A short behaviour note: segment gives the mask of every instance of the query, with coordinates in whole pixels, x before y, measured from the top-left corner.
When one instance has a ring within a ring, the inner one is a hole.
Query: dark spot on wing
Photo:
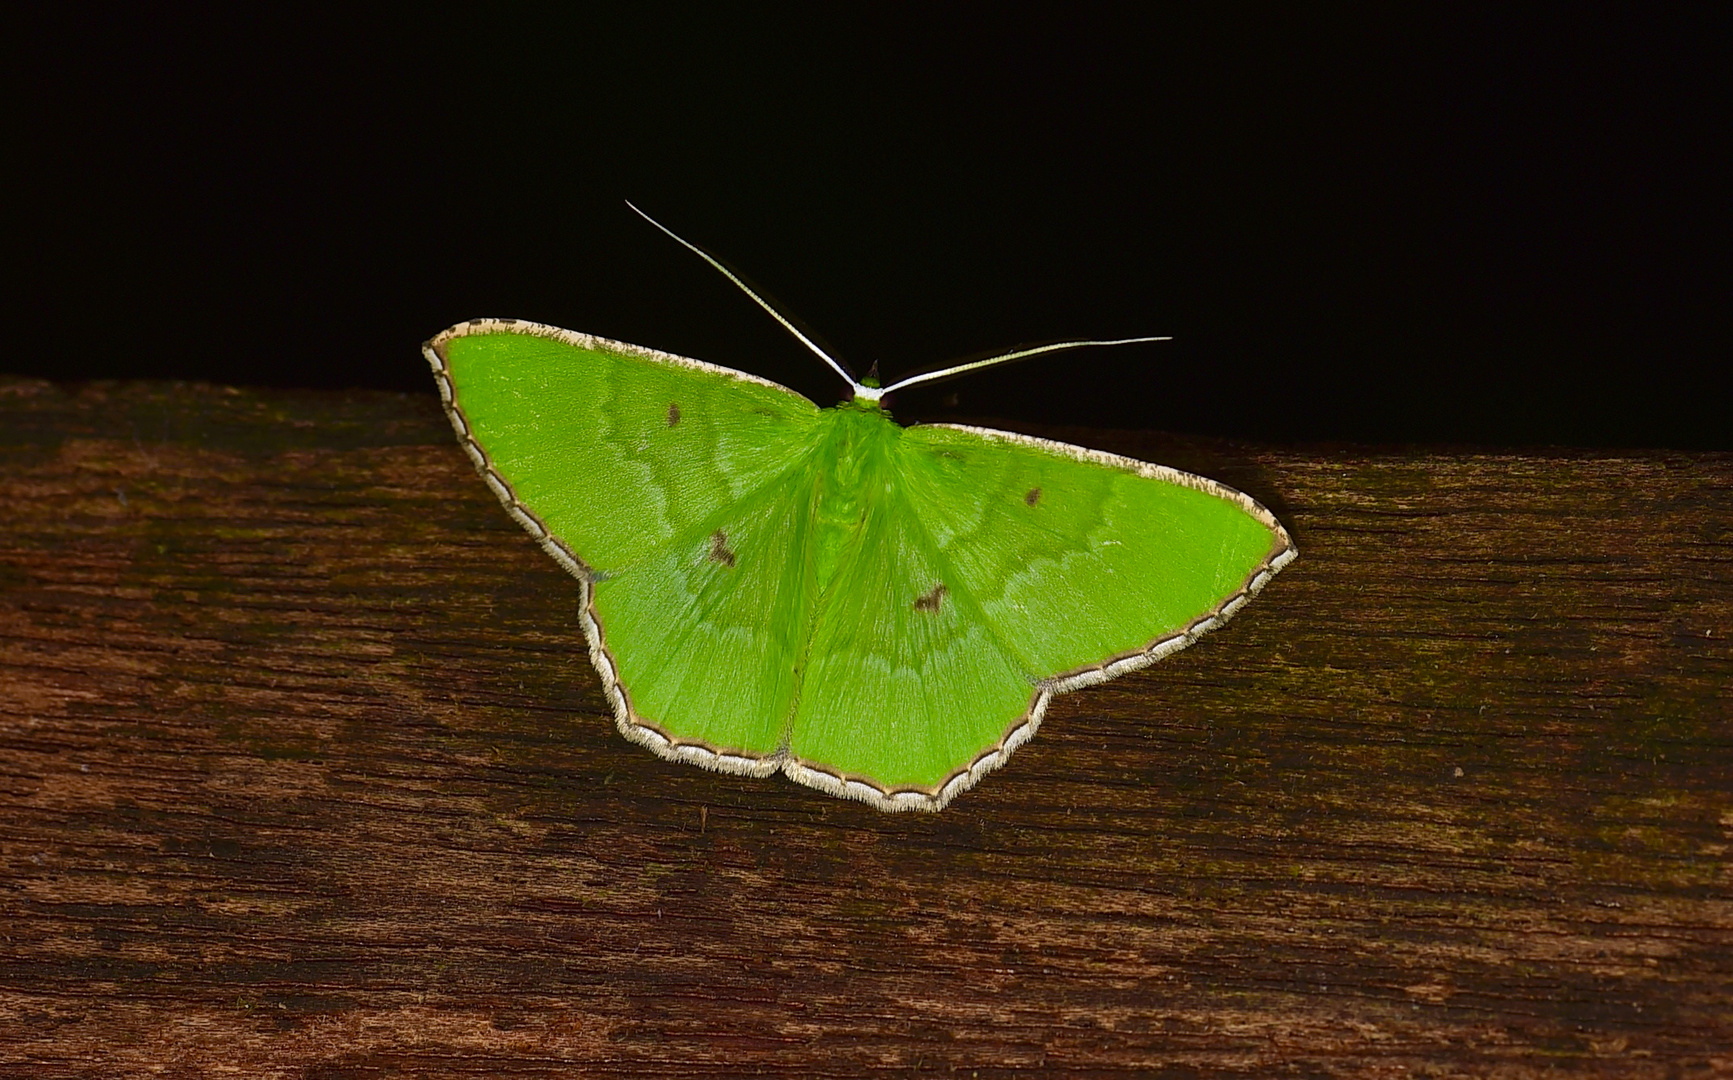
[[[719,530],[711,535],[711,548],[708,557],[711,561],[718,562],[729,568],[733,568],[736,563],[736,554],[727,547],[727,536],[723,531]]]
[[[1038,503],[1041,497],[1041,490],[1038,486],[1029,490],[1024,497],[1024,500],[1027,505],[1033,507]]]
[[[666,420],[667,426],[672,427],[676,426],[680,422],[681,416],[681,412],[677,403],[670,403],[666,416]]]
[[[941,603],[948,590],[944,584],[938,583],[927,593],[917,598],[914,602],[914,608],[921,611],[936,612],[940,609]]]

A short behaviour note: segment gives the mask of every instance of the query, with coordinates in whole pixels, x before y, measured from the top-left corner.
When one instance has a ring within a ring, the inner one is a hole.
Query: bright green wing
[[[779,766],[776,756],[791,708],[796,647],[810,602],[796,477],[807,472],[819,409],[800,395],[751,376],[642,348],[529,323],[485,319],[448,329],[425,347],[455,429],[485,479],[514,517],[584,584],[585,631],[623,734],[666,756],[731,771],[765,774]]]
[[[1126,670],[1119,660],[1148,661],[1152,649],[1165,655],[1221,623],[1295,555],[1292,542],[1273,516],[1253,500],[1214,481],[1122,457],[1010,433],[947,425],[911,427],[900,442],[909,497],[933,541],[954,569],[958,588],[973,598],[1000,638],[1039,676],[1098,681],[1091,673]]]
[[[449,329],[425,347],[460,438],[504,503],[538,539],[537,522],[585,566],[605,577],[629,566],[780,476],[806,451],[819,409],[794,392],[742,373],[592,336],[511,320],[479,320]]]
[[[809,473],[803,468],[721,512],[647,558],[595,587],[594,609],[625,690],[631,722],[621,728],[630,737],[667,756],[761,776],[775,770],[794,700],[800,647],[811,624],[812,574],[807,552]]]
[[[870,476],[863,522],[842,555],[834,578],[824,594],[810,648],[810,660],[791,732],[789,774],[801,782],[889,809],[930,807],[945,781],[1001,741],[1011,724],[1026,711],[1037,687],[1029,669],[997,639],[989,620],[968,595],[945,583],[957,580],[931,542],[898,483]]]
[[[1271,514],[1246,496],[1208,480],[1125,458],[1001,432],[950,426],[919,426],[903,431],[890,460],[899,506],[869,517],[861,554],[845,568],[821,605],[808,687],[802,694],[791,743],[796,779],[889,808],[937,808],[999,763],[1034,732],[1051,694],[1111,678],[1172,653],[1223,622],[1295,555],[1290,539]]]

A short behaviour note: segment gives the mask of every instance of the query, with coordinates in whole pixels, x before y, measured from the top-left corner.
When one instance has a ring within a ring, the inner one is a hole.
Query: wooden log
[[[1302,557],[1227,629],[1148,671],[1058,699],[1036,740],[942,815],[887,815],[775,779],[746,780],[661,761],[616,735],[574,617],[579,590],[505,515],[472,472],[431,396],[248,391],[176,384],[58,386],[12,379],[0,397],[0,1066],[32,1078],[237,1073],[251,1077],[861,1075],[1707,1076],[1733,1074],[1733,454],[1253,448],[1119,432],[1037,431],[1206,473],[1252,493],[1291,525]]]

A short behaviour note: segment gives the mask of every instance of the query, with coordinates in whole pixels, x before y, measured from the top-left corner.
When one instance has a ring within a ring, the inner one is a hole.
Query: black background
[[[247,384],[432,390],[417,344],[446,325],[481,314],[545,321],[753,371],[830,403],[839,382],[710,269],[625,210],[627,198],[740,269],[858,369],[877,360],[888,377],[966,356],[1057,338],[1173,334],[1175,342],[1047,357],[903,396],[899,415],[954,414],[1278,440],[1358,440],[1733,448],[1728,343],[1726,33],[1713,19],[1593,9],[1220,8],[1124,18],[1059,7],[883,5],[857,15],[623,6],[617,15],[438,14],[319,17],[235,7],[122,12],[56,7],[12,32],[15,284],[6,371],[60,378],[165,377]]]

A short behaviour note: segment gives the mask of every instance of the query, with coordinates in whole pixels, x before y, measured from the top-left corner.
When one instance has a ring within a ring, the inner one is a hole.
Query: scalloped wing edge
[[[520,501],[474,437],[462,412],[441,347],[452,338],[473,334],[516,333],[552,338],[582,348],[614,351],[731,377],[799,395],[773,382],[732,369],[638,346],[531,322],[509,319],[474,319],[454,326],[424,343],[423,353],[434,373],[445,412],[474,467],[510,515],[563,568],[581,583],[582,632],[622,736],[663,758],[719,772],[763,778],[780,771],[795,782],[836,797],[862,802],[884,812],[917,811],[938,812],[1003,764],[1036,733],[1053,696],[1098,684],[1149,666],[1184,649],[1226,623],[1299,554],[1289,534],[1271,512],[1249,496],[1214,480],[1120,455],[1007,431],[952,424],[935,425],[995,440],[1019,443],[1087,462],[1128,469],[1143,476],[1189,487],[1233,502],[1272,531],[1272,550],[1235,591],[1183,628],[1137,650],[1041,680],[1025,714],[1011,723],[995,745],[930,789],[887,788],[866,777],[848,775],[797,759],[784,751],[765,756],[749,755],[674,737],[635,714],[606,642],[594,605],[595,572]]]

